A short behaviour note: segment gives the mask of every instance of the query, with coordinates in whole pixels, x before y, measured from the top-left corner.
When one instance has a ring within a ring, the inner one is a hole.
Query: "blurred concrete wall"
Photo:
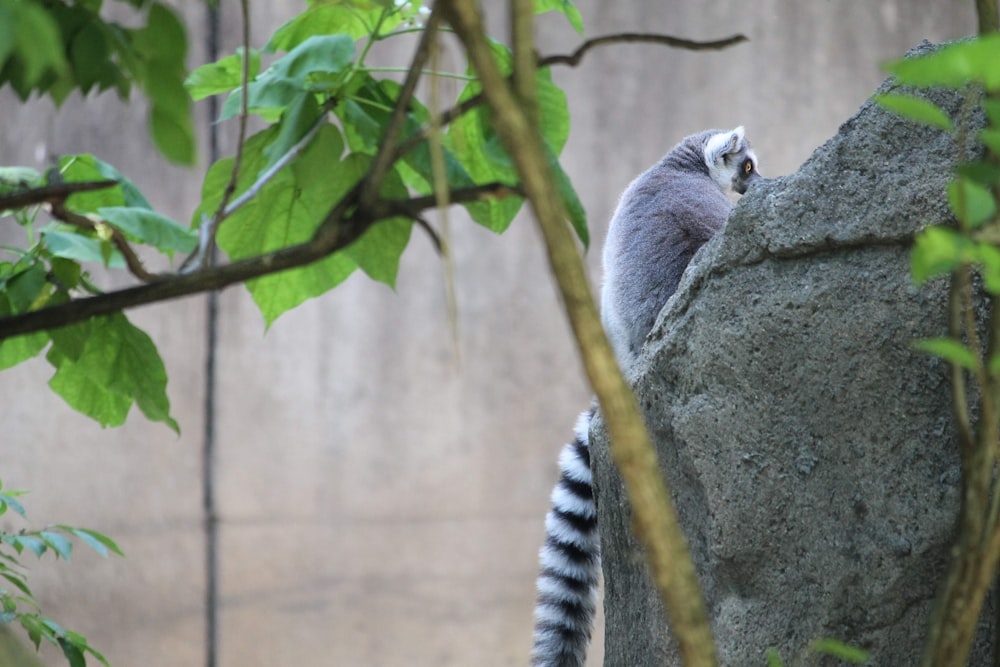
[[[357,275],[341,288],[282,317],[265,335],[261,318],[243,289],[233,287],[218,298],[217,341],[209,346],[207,297],[132,310],[128,316],[152,334],[167,362],[174,413],[183,427],[181,438],[134,415],[122,429],[104,430],[74,413],[45,387],[52,371],[40,360],[0,374],[0,477],[7,487],[32,489],[26,501],[34,525],[57,521],[97,528],[117,538],[129,558],[104,561],[80,550],[69,564],[33,563],[31,578],[49,613],[85,633],[115,666],[191,667],[208,665],[211,644],[216,665],[524,665],[529,651],[536,556],[559,448],[589,396],[531,219],[524,216],[499,238],[454,215],[461,363],[450,338],[441,266],[427,238],[415,230],[394,292]],[[589,36],[618,31],[652,31],[705,39],[743,31],[752,41],[721,53],[694,54],[652,46],[615,46],[591,53],[578,68],[554,72],[570,99],[573,127],[563,160],[590,216],[594,245],[588,257],[598,285],[600,240],[621,189],[684,135],[705,128],[745,125],[768,176],[791,172],[855,110],[882,78],[877,66],[925,38],[937,41],[973,32],[971,2],[880,0],[663,3],[659,0],[616,3],[579,1]],[[197,204],[202,170],[181,171],[153,159],[140,107],[125,107],[112,97],[70,99],[58,113],[45,100],[21,107],[9,92],[0,92],[0,163],[45,166],[48,155],[93,151],[135,179],[156,208],[184,221]],[[540,27],[541,53],[569,52],[581,39],[558,17],[544,17]],[[258,46],[301,2],[255,3],[253,29]],[[207,30],[202,2],[181,3],[193,38],[192,64],[205,61]],[[208,567],[203,479],[210,479],[217,530],[216,568]],[[223,52],[234,48],[239,30],[237,3],[223,1]],[[218,592],[215,629],[206,620],[210,589]],[[4,225],[0,242],[15,240],[20,230]],[[200,107],[203,145],[210,131],[206,110]],[[214,386],[205,381],[208,360],[217,368]],[[65,664],[50,651],[46,663]],[[590,664],[601,664],[598,644]]]

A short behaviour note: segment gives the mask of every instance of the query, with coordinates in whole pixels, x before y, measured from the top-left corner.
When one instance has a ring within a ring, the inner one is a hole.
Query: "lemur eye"
[[[747,176],[748,175],[752,172],[753,169],[753,165],[751,160],[747,160],[744,164],[744,172]]]

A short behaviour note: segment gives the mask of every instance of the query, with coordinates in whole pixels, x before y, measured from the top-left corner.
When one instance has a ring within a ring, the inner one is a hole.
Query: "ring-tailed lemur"
[[[742,126],[730,131],[710,130],[686,137],[655,165],[634,180],[623,193],[609,228],[603,255],[602,322],[621,366],[626,371],[637,362],[639,351],[658,314],[674,291],[694,253],[722,228],[733,206],[726,194],[727,190],[742,194],[759,175],[756,158]],[[552,507],[545,520],[546,538],[540,554],[532,664],[537,667],[576,667],[583,666],[594,616],[600,565],[599,538],[590,464],[589,434],[593,409],[582,414],[576,426],[574,441],[563,448],[559,460],[561,476],[551,495]]]

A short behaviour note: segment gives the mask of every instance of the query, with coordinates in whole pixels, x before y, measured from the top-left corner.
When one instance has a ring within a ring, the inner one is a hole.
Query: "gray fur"
[[[604,283],[602,291],[602,320],[619,362],[625,368],[631,367],[660,310],[676,289],[682,274],[695,252],[723,226],[733,205],[724,191],[745,192],[750,182],[759,177],[755,156],[740,127],[731,131],[709,130],[685,138],[660,161],[633,181],[623,194],[610,226],[604,250]],[[750,163],[749,172],[745,168],[748,159]]]
[[[756,160],[741,126],[731,131],[711,130],[687,137],[625,190],[611,224],[604,252],[605,280],[602,291],[603,323],[622,367],[630,369],[658,314],[674,291],[693,254],[724,225],[732,206],[724,191],[744,193],[751,182],[759,177]],[[532,663],[535,667],[581,667],[584,663],[593,620],[600,567],[600,547],[590,467],[589,430],[593,409],[580,416],[574,441],[565,447],[560,458],[561,477],[552,494],[553,507],[546,519],[546,541],[541,550]]]

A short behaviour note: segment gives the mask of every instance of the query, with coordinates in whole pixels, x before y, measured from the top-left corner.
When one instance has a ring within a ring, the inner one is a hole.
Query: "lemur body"
[[[686,137],[657,163],[634,180],[623,193],[609,228],[603,256],[604,272],[601,302],[603,323],[622,370],[631,370],[660,310],[675,291],[683,273],[695,252],[723,227],[733,206],[725,192],[745,193],[750,182],[759,177],[756,158],[741,126],[731,131],[710,130]],[[541,550],[532,663],[535,667],[579,667],[584,664],[595,608],[600,566],[599,538],[589,456],[590,411],[583,413],[576,426],[574,441],[564,447],[559,460],[561,477],[552,493],[552,509],[546,517],[546,540]]]

